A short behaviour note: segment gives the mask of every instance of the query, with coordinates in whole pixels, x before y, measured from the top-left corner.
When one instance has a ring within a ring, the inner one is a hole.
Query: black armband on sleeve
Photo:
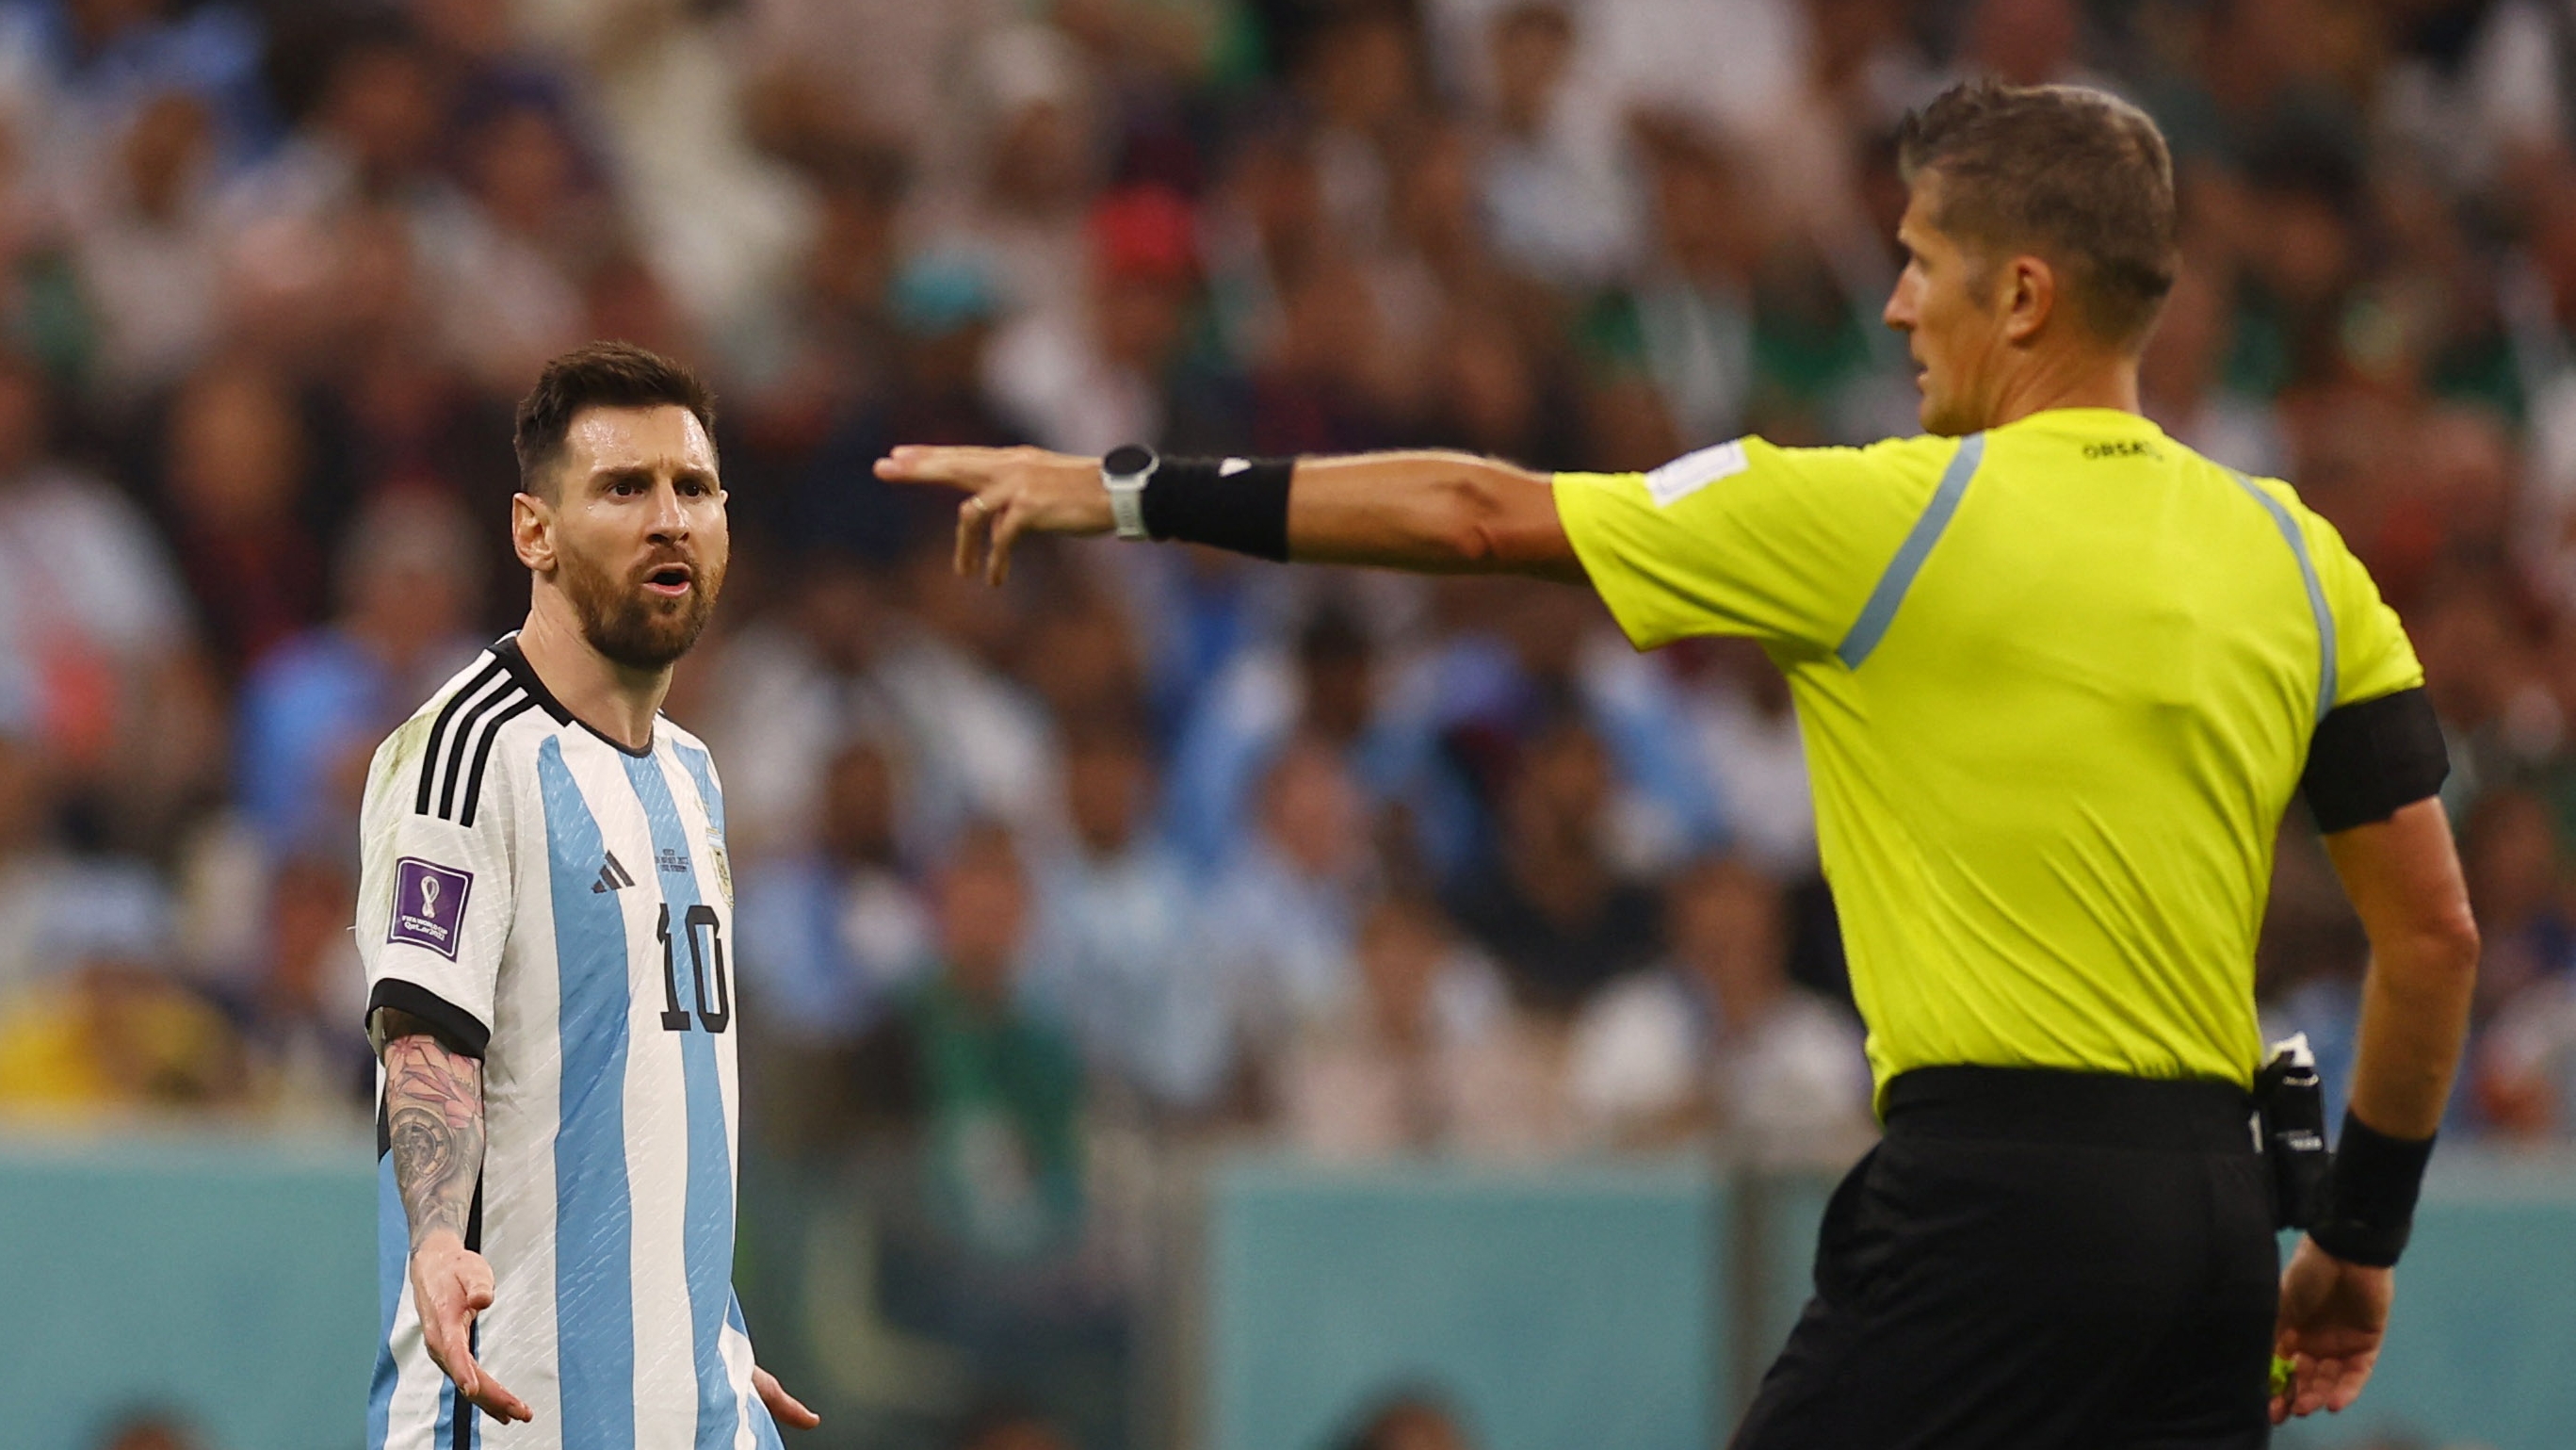
[[[2347,1110],[2332,1166],[2325,1214],[2308,1231],[2320,1248],[2344,1261],[2375,1267],[2393,1267],[2406,1246],[2422,1180],[2435,1139],[2403,1140],[2375,1131]]]
[[[1147,532],[1156,539],[1201,543],[1274,561],[1288,558],[1288,501],[1294,458],[1227,459],[1166,457],[1161,460],[1141,496],[1141,516]]]
[[[408,981],[391,977],[379,980],[371,991],[364,1018],[370,1042],[381,1056],[387,1035],[379,1032],[379,1013],[387,1011],[405,1014],[421,1023],[450,1051],[479,1060],[486,1056],[491,1030],[468,1011],[453,1004],[428,989]]]
[[[2388,819],[2400,808],[2435,795],[2448,775],[2447,748],[2426,691],[2419,687],[2336,708],[2316,725],[2300,786],[2320,831],[2329,834]]]

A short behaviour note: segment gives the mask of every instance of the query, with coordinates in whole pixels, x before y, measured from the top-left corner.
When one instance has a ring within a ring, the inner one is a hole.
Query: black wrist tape
[[[2447,748],[2426,690],[2418,687],[2332,709],[2315,727],[2300,787],[2321,832],[2329,834],[2388,819],[2400,808],[2436,794],[2448,775]]]
[[[2326,1213],[2309,1233],[2321,1249],[2348,1262],[2378,1267],[2394,1266],[2406,1245],[2424,1173],[2435,1139],[2405,1140],[2381,1134],[2347,1111],[2334,1157]]]
[[[1155,539],[1201,543],[1274,561],[1288,558],[1288,498],[1295,460],[1286,458],[1232,459],[1165,457],[1143,490],[1140,510],[1146,530]]]

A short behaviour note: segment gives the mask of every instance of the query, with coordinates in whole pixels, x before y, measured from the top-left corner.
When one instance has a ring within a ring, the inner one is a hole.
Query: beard
[[[669,667],[693,646],[704,629],[723,581],[723,569],[693,557],[684,560],[692,567],[688,594],[674,600],[647,592],[638,578],[619,579],[586,557],[568,551],[562,555],[562,588],[574,607],[585,640],[611,662],[633,670],[652,671]]]

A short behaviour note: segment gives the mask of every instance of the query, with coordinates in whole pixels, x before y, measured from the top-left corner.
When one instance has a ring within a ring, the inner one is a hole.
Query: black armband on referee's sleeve
[[[2423,1176],[2436,1139],[2408,1140],[2391,1137],[2369,1127],[2347,1109],[2334,1156],[2324,1216],[2310,1228],[2309,1235],[2324,1251],[2348,1262],[2375,1267],[2393,1267],[2407,1244]]]
[[[2424,689],[2419,687],[2332,709],[2315,728],[2300,786],[2320,831],[2330,834],[2390,818],[2400,808],[2435,795],[2448,775],[2447,750],[2438,721]]]
[[[1201,543],[1274,561],[1288,558],[1288,499],[1295,460],[1288,458],[1231,459],[1164,457],[1141,494],[1141,515],[1146,530],[1155,539]]]

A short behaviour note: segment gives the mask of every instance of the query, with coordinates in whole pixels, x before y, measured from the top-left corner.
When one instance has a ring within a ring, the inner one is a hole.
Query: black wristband
[[[2421,1183],[2435,1139],[2403,1140],[2377,1132],[2348,1110],[2335,1153],[2325,1215],[2310,1230],[2310,1236],[2324,1251],[2348,1262],[2375,1267],[2393,1267],[2407,1244]]]
[[[1288,497],[1295,460],[1286,458],[1231,459],[1165,457],[1142,492],[1141,515],[1148,534],[1156,539],[1201,543],[1273,561],[1288,559]]]

